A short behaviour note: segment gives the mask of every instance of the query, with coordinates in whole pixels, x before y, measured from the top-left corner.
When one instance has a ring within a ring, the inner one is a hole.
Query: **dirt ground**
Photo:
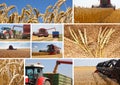
[[[42,37],[34,36],[33,34],[32,39],[34,41],[62,41],[62,35],[59,35],[59,38],[52,38],[52,35],[50,35],[47,37]]]
[[[22,49],[12,50],[0,49],[0,58],[29,58],[30,56],[30,49]]]
[[[120,25],[118,24],[83,24],[79,25],[77,24],[75,25],[65,25],[64,36],[65,36],[64,41],[64,54],[66,55],[63,55],[67,58],[92,58],[96,57],[94,58],[120,58]],[[109,40],[107,44],[106,44],[102,50],[102,56],[92,56],[84,51],[84,50],[80,48],[80,46],[74,42],[73,38],[70,33],[69,28],[70,26],[70,29],[74,29],[74,30],[76,34],[76,35],[80,36],[78,32],[78,29],[81,30],[82,34],[85,28],[86,28],[87,43],[88,47],[91,51],[93,53],[97,52],[96,51],[98,39],[98,36],[99,32],[101,26],[104,31],[105,27],[108,27],[108,29],[113,28],[115,30],[112,35],[111,35]]]
[[[46,53],[41,52],[43,53],[33,52],[32,54],[32,58],[62,58],[62,54],[50,55]]]
[[[0,39],[0,41],[30,41],[30,39]]]
[[[90,66],[86,66],[82,67],[83,66],[77,66],[79,67],[74,67],[74,85],[120,85],[116,83],[115,80],[110,79],[104,76],[100,76],[98,73],[94,73],[95,69],[96,71],[95,67]]]

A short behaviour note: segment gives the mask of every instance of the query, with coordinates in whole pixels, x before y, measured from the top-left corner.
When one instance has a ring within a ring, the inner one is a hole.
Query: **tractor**
[[[61,63],[64,64],[72,64],[72,61],[66,61],[58,60],[57,59],[56,64],[54,68],[53,73],[47,73],[43,75],[43,70],[44,66],[39,63],[35,64],[27,65],[25,67],[25,76],[26,74],[25,81],[25,85],[56,85],[54,83],[58,82],[56,80],[58,79],[54,79],[56,78],[51,76],[54,76],[57,72],[58,67]],[[44,75],[49,76],[49,78],[45,77],[44,76]],[[70,81],[71,85],[72,85],[72,84]]]
[[[14,34],[13,36],[13,32],[11,28],[7,27],[2,27],[0,30],[1,30],[0,33],[0,38],[7,39],[13,38]]]
[[[25,68],[26,72],[25,83],[27,85],[51,85],[50,79],[43,76],[43,70],[44,66],[39,63],[38,64],[26,65]]]
[[[37,33],[33,32],[34,37],[35,36],[42,37],[48,37],[49,36],[48,31],[48,30],[52,30],[52,29],[56,31],[53,31],[52,33],[52,37],[55,38],[59,38],[59,32],[57,31],[56,30],[55,26],[54,28],[44,29],[46,28],[39,28],[38,32]]]
[[[92,8],[113,8],[115,11],[115,5],[114,7],[111,3],[111,0],[100,0],[100,2],[99,6],[96,6],[92,5]]]
[[[99,73],[109,78],[114,79],[120,84],[120,59],[118,60],[113,59],[111,60],[110,60],[103,62],[98,63],[96,67],[97,71],[96,69],[95,73]]]

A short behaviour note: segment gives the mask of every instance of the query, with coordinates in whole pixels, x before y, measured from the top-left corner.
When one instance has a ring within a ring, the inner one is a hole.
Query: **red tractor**
[[[0,30],[1,30],[0,33],[0,38],[7,39],[13,38],[13,32],[11,28],[7,27],[2,27]]]
[[[39,64],[26,65],[25,68],[26,72],[25,83],[27,85],[51,85],[50,79],[47,78],[43,76],[43,70],[44,66],[38,63]]]
[[[111,0],[100,0],[100,2],[99,6],[96,6],[92,5],[92,8],[111,8],[115,9],[115,5],[114,7],[111,3]]]

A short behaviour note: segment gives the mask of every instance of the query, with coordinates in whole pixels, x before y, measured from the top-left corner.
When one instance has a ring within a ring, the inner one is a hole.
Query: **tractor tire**
[[[51,85],[51,82],[47,80],[46,80],[44,84],[45,85]]]
[[[10,38],[9,33],[5,33],[7,34],[4,34],[4,39],[9,39]]]
[[[10,38],[13,39],[14,37],[13,33],[12,35],[11,33]]]

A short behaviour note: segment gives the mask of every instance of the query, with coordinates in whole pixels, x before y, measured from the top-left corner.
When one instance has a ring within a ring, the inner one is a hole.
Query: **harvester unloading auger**
[[[111,0],[100,0],[100,4],[98,6],[92,5],[92,8],[113,8],[115,11],[115,5],[114,7],[111,3]]]
[[[113,59],[108,61],[98,63],[96,67],[97,71],[96,69],[95,73],[98,73],[103,75],[111,79],[112,79],[116,80],[119,84],[120,85],[120,59],[118,60]]]

